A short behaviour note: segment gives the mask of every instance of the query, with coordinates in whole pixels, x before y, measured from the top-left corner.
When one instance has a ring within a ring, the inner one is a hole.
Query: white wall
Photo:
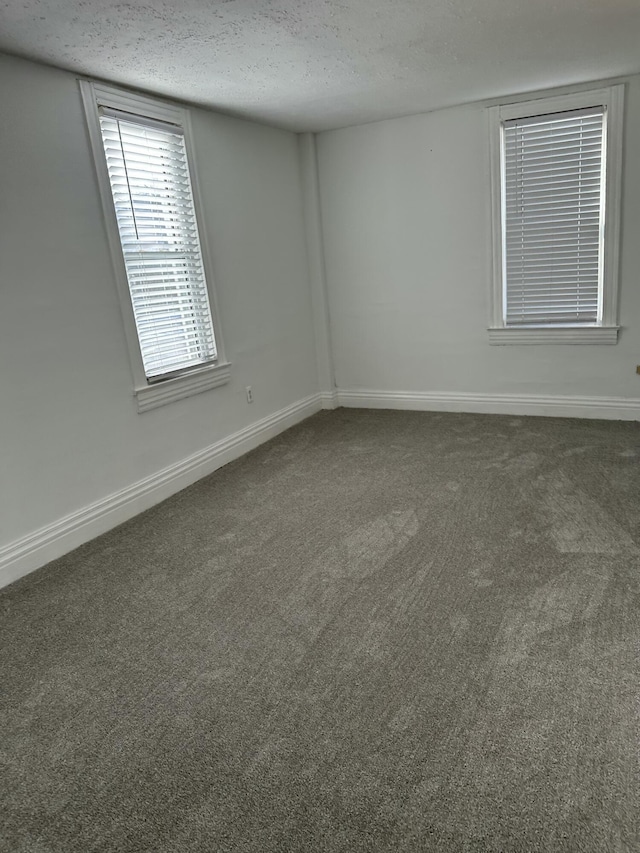
[[[640,77],[634,77],[627,88],[621,279],[621,323],[625,327],[617,346],[489,346],[487,339],[490,253],[489,167],[486,112],[482,105],[472,105],[320,134],[318,142],[326,269],[337,388],[387,391],[640,397],[640,378],[634,372],[640,360],[640,240],[638,236],[640,204]]]
[[[640,77],[632,78],[627,92],[621,281],[621,339],[618,346],[490,347],[487,340],[489,229],[487,137],[484,108],[475,105],[321,134],[317,139],[322,207],[322,229],[312,209],[315,189],[303,205],[296,135],[201,110],[193,109],[194,140],[206,223],[210,236],[227,355],[233,366],[230,384],[143,414],[137,414],[122,322],[77,81],[72,74],[0,55],[0,566],[15,546],[62,519],[125,489],[320,390],[329,391],[332,357],[338,388],[417,392],[572,395],[638,398],[640,382],[634,371],[639,350],[640,187]],[[312,184],[313,145],[302,139],[304,185]],[[326,267],[331,334],[325,332],[322,286]],[[310,245],[311,280],[304,241],[318,239],[324,229],[324,264],[317,245]],[[246,404],[244,386],[253,386],[255,403]],[[93,527],[72,543],[96,533]]]
[[[210,233],[226,353],[233,366],[230,384],[140,415],[137,411],[122,322],[77,81],[73,75],[9,57],[0,57],[0,542],[0,548],[195,453],[226,436],[318,391],[301,197],[297,139],[294,134],[193,109],[194,140],[207,228]],[[247,405],[244,388],[252,384],[255,403]]]

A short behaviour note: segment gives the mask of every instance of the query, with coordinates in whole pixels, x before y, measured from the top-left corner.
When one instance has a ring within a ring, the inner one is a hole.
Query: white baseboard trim
[[[239,457],[323,408],[325,403],[324,395],[318,393],[297,402],[221,440],[191,456],[28,535],[0,549],[0,588],[35,570],[145,510]]]
[[[320,394],[322,409],[327,410],[331,410],[335,409],[340,405],[338,401],[338,394],[337,390],[330,392],[321,392]]]
[[[550,396],[537,395],[434,392],[403,392],[372,390],[338,390],[338,404],[343,407],[481,413],[623,420],[640,420],[640,399],[604,397]]]

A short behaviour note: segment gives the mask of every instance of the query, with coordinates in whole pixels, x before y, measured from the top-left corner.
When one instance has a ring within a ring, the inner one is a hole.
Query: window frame
[[[87,122],[88,133],[94,161],[121,311],[133,378],[133,393],[140,413],[227,383],[230,379],[230,365],[226,359],[208,236],[200,193],[189,110],[185,107],[93,81],[81,79],[79,83]],[[107,107],[131,114],[133,118],[147,118],[178,125],[183,131],[202,258],[216,344],[217,358],[214,363],[192,368],[165,378],[148,380],[144,369],[111,187],[104,150],[99,120],[99,107]]]
[[[493,345],[523,344],[616,344],[618,339],[618,291],[620,212],[621,194],[624,84],[616,84],[607,87],[493,106],[488,109],[492,232],[489,343]],[[503,122],[513,119],[544,115],[604,105],[606,110],[605,137],[605,173],[602,305],[602,319],[598,324],[509,326],[505,324],[505,285],[503,271]]]

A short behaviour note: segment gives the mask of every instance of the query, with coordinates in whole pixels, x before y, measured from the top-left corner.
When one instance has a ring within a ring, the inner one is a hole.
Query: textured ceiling
[[[297,130],[321,130],[429,110],[453,104],[632,73],[640,71],[640,0],[216,0],[0,0],[0,49],[79,72]]]

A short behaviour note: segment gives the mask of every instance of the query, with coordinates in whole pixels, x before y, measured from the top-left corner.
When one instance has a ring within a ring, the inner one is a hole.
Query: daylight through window
[[[148,381],[156,381],[215,361],[217,356],[213,325],[199,239],[183,132],[180,127],[102,107],[99,112],[100,127],[144,369]]]

